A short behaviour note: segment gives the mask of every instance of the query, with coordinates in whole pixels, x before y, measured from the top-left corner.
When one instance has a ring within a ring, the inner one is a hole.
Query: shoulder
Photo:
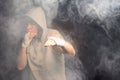
[[[49,33],[54,34],[52,33],[57,34],[60,32],[56,29],[49,29]]]

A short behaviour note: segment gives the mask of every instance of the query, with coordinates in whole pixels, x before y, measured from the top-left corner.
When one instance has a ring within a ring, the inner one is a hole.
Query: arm
[[[71,46],[73,45],[68,42],[65,42],[65,45],[63,47],[67,53],[68,53],[73,56],[75,56],[76,52],[75,54],[75,50],[73,46]]]
[[[17,69],[19,70],[23,70],[25,67],[27,63],[27,60],[26,49],[27,48],[23,47],[22,46],[21,51],[18,58],[18,62]]]
[[[62,48],[62,50],[73,56],[75,56],[75,49],[72,44],[64,40],[60,34],[57,30],[50,30],[49,37],[45,44],[45,46],[55,46],[56,45]]]
[[[22,70],[26,67],[27,61],[27,48],[29,45],[31,41],[36,34],[32,34],[29,32],[25,35],[24,40],[22,43],[22,47],[18,58],[18,63],[17,68],[18,70]]]

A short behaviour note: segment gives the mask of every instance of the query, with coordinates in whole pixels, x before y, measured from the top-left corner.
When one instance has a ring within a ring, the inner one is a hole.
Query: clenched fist
[[[65,40],[55,37],[51,36],[52,37],[49,37],[45,44],[45,46],[55,46],[55,45],[63,47],[65,44]]]

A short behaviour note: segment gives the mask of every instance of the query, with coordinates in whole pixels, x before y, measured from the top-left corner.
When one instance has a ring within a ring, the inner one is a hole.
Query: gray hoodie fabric
[[[28,75],[29,73],[29,80],[66,80],[65,73],[64,55],[63,53],[59,52],[58,51],[53,49],[53,47],[45,47],[44,44],[46,40],[48,35],[49,29],[47,29],[46,21],[45,16],[45,14],[42,8],[38,7],[36,8],[34,8],[29,11],[26,15],[32,19],[43,29],[43,33],[41,39],[41,41],[35,40],[37,41],[32,42],[32,43],[27,49],[27,53],[28,65],[30,69]]]

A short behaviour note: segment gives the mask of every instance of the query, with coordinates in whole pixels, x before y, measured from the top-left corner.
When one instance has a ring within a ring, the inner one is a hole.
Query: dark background
[[[57,2],[53,2],[51,1],[49,4],[49,0],[0,0],[0,80],[20,80],[21,71],[16,70],[16,62],[20,47],[20,43],[23,37],[23,28],[19,22],[19,18],[28,10],[32,7],[35,6],[42,6],[46,11],[49,26],[48,27],[52,26],[51,22],[57,25],[56,28],[60,28],[66,35],[70,36],[70,40],[74,42],[76,46],[77,52],[76,56],[74,58],[70,58],[66,55],[66,69],[67,79],[70,80],[120,80],[120,27],[120,1],[118,0],[105,0],[107,1],[101,0],[53,0]],[[54,11],[49,11],[52,10]]]

